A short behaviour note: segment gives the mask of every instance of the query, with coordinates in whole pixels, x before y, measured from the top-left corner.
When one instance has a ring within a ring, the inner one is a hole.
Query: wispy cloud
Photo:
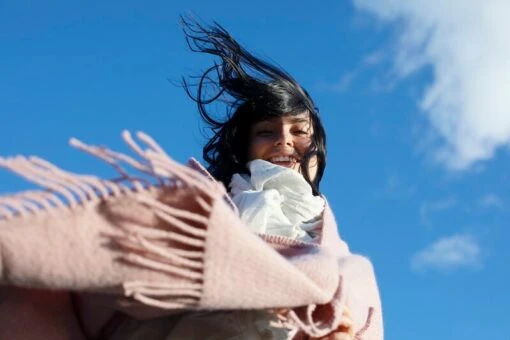
[[[449,209],[455,206],[457,202],[456,202],[455,198],[450,197],[440,200],[432,202],[423,202],[420,206],[419,212],[420,216],[420,220],[423,225],[429,226],[432,224],[431,219],[432,215]]]
[[[342,93],[348,90],[349,88],[359,75],[363,73],[366,68],[374,66],[378,64],[383,60],[385,56],[382,51],[378,50],[371,53],[364,57],[360,64],[351,70],[346,72],[335,82],[329,82],[323,81],[318,84],[318,87],[323,90],[338,92]]]
[[[406,198],[413,196],[416,191],[416,187],[408,183],[402,178],[396,175],[391,175],[387,180],[385,189],[385,193],[391,196],[401,197]]]
[[[459,0],[446,2],[439,0],[418,0],[414,1],[400,0],[353,0],[354,4],[359,8],[375,15],[383,21],[398,23],[397,37],[398,42],[394,57],[395,71],[399,77],[405,77],[427,66],[431,66],[433,73],[433,80],[421,96],[420,107],[427,115],[428,119],[440,142],[434,149],[433,154],[436,160],[453,169],[465,169],[482,160],[490,159],[498,148],[510,144],[510,96],[508,92],[510,85],[510,15],[510,2],[506,0]]]
[[[407,199],[413,196],[416,192],[416,187],[410,183],[400,176],[395,174],[391,174],[393,175],[388,176],[385,184],[383,189],[377,191],[376,195],[382,195],[386,198],[395,198],[399,199],[400,198]]]
[[[462,268],[481,268],[482,264],[481,256],[482,252],[478,241],[474,236],[467,234],[458,234],[451,236],[442,238],[412,256],[411,261],[411,268],[416,271],[425,271],[429,269],[444,271],[452,270]]]
[[[337,82],[329,84],[325,83],[324,82],[323,86],[331,91],[338,92],[345,92],[351,84],[357,75],[358,71],[357,70],[353,70],[342,75],[342,76]]]
[[[503,207],[503,203],[500,197],[497,195],[493,193],[489,193],[482,197],[479,202],[482,207],[487,208],[501,208]]]
[[[379,51],[375,51],[365,56],[363,60],[363,65],[365,66],[369,66],[376,65],[380,63],[384,60],[385,56],[384,52],[381,50],[377,50]]]

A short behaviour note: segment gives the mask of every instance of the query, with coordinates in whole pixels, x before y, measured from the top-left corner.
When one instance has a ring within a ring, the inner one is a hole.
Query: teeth
[[[277,157],[273,157],[269,160],[272,162],[287,162],[294,161],[294,158],[290,156],[275,156]]]

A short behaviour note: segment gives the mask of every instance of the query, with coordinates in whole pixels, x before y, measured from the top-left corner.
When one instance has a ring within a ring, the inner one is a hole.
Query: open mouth
[[[294,168],[298,161],[295,157],[291,156],[275,156],[270,158],[269,157],[268,161],[274,164],[289,168]]]

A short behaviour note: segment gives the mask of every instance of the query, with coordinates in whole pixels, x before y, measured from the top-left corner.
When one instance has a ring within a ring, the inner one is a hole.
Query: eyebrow
[[[311,122],[310,118],[298,117],[294,117],[290,119],[290,123],[292,124],[299,123],[311,123]],[[273,117],[275,118],[271,118],[255,123],[257,124],[267,122],[273,122],[277,120],[278,120],[279,117]]]
[[[310,123],[310,118],[309,118],[296,117],[291,119],[291,123]]]

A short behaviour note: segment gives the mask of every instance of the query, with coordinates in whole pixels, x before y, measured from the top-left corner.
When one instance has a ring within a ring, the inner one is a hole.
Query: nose
[[[290,131],[286,131],[282,129],[283,130],[280,130],[276,137],[275,145],[278,146],[283,145],[288,146],[292,146],[293,144],[292,133],[291,135]]]

